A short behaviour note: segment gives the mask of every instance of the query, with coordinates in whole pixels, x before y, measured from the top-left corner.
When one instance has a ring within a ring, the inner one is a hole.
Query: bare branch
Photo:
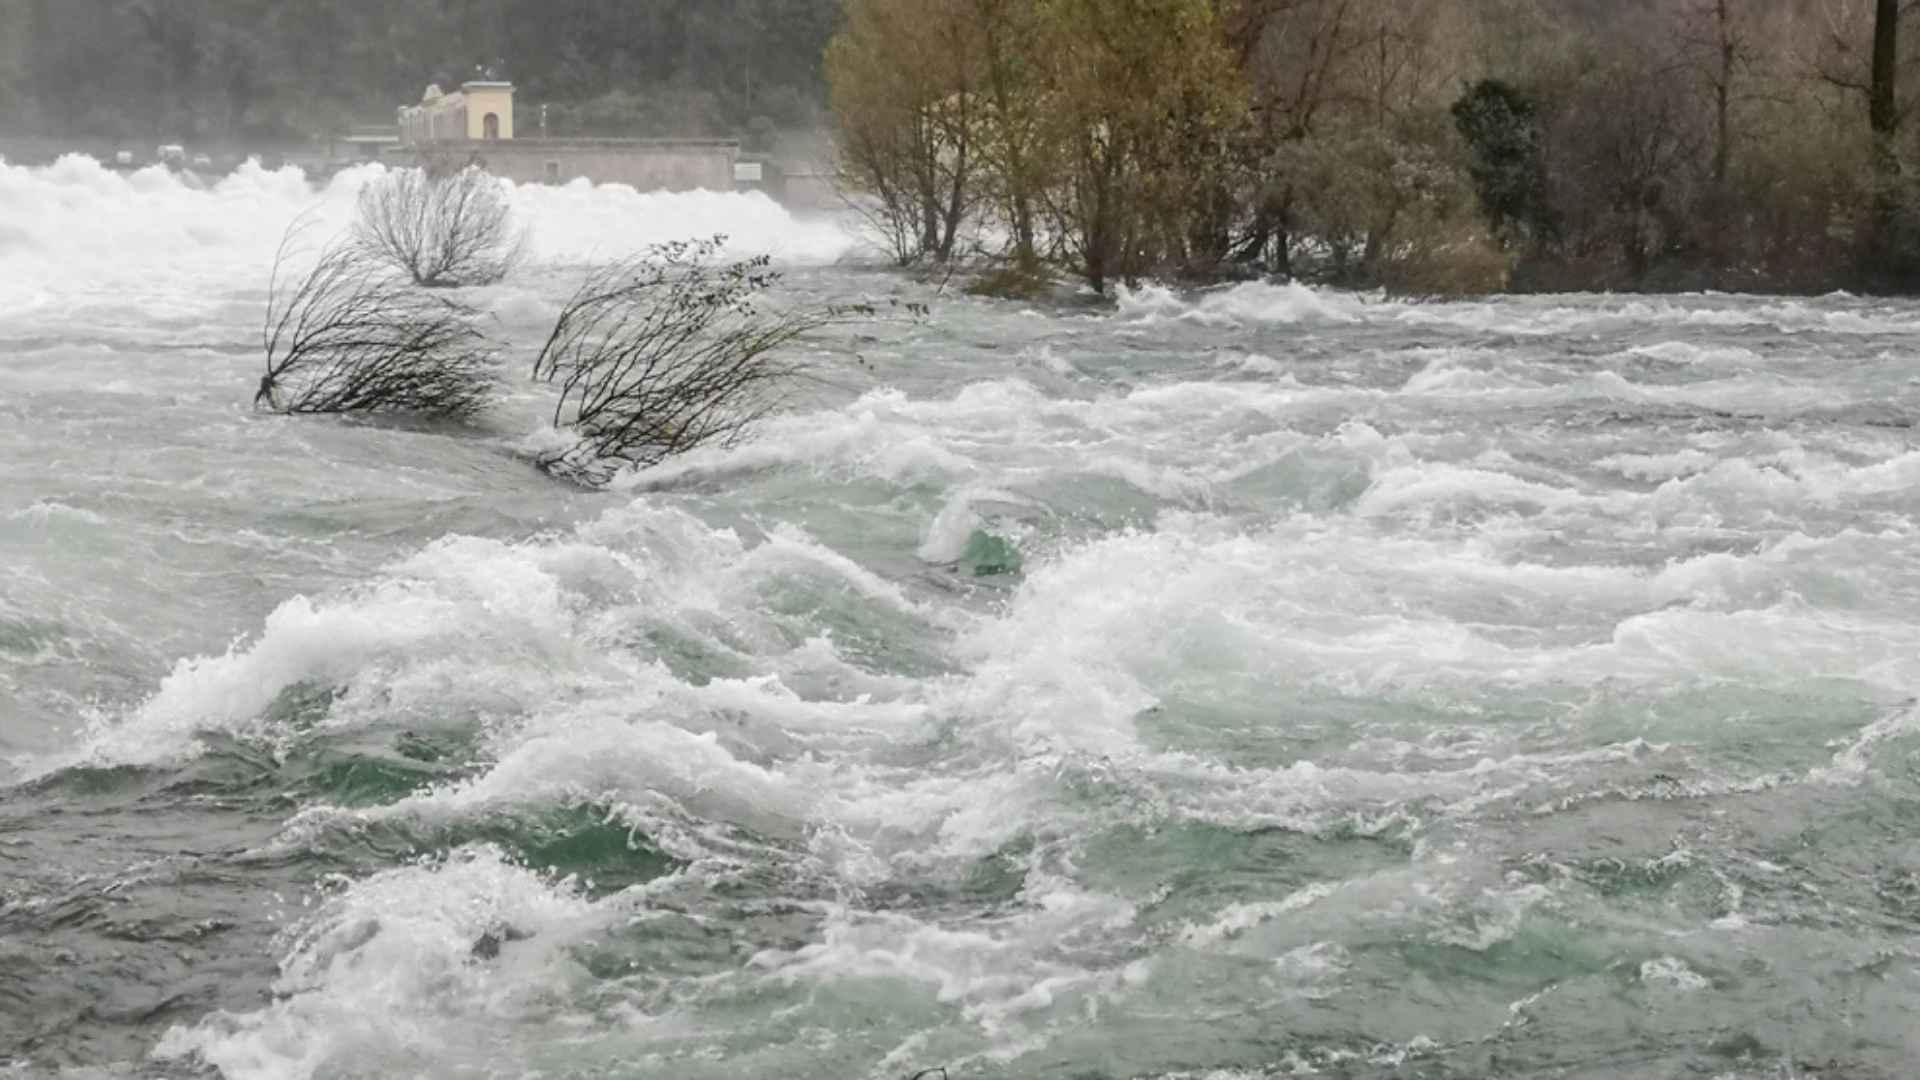
[[[524,258],[528,234],[514,226],[511,209],[499,180],[473,166],[450,171],[411,169],[390,173],[364,187],[359,198],[359,216],[353,230],[354,242],[368,254],[406,273],[416,283],[430,288],[494,284],[506,277]]]
[[[418,292],[374,262],[361,248],[352,243],[329,246],[305,275],[291,280],[283,275],[302,228],[298,222],[284,238],[274,263],[262,341],[266,367],[254,400],[255,407],[283,413],[399,413],[468,420],[486,407],[494,383],[492,351],[486,339],[473,325],[473,312],[458,304]]]
[[[724,240],[719,238],[659,245],[638,257],[593,268],[563,308],[534,365],[533,377],[559,387],[553,421],[573,442],[538,459],[547,471],[593,486],[604,484],[625,467],[646,466],[704,445],[732,443],[782,403],[784,392],[807,368],[785,351],[804,335],[856,309],[766,310],[759,301],[780,280],[765,257],[724,264],[714,262]]]

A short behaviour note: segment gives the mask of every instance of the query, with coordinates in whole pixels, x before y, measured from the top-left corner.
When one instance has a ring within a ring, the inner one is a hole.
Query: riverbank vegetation
[[[1920,285],[1920,191],[1908,163],[1920,158],[1910,106],[1920,99],[1920,31],[1899,38],[1896,0],[845,0],[845,24],[827,51],[826,69],[843,181],[901,264],[983,257],[1021,270],[1064,269],[1099,290],[1148,275],[1196,280],[1263,274],[1420,295],[1577,288],[1821,290],[1842,287],[1911,291]]]

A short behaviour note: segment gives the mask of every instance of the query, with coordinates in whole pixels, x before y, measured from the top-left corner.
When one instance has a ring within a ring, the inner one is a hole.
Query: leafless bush
[[[805,334],[857,309],[769,310],[761,299],[780,279],[765,257],[729,263],[715,262],[723,238],[660,245],[636,257],[593,269],[564,307],[534,366],[534,377],[560,387],[552,422],[572,441],[541,456],[539,464],[549,472],[591,485],[603,484],[624,467],[654,465],[667,457],[709,444],[730,444],[775,408],[806,365],[783,350]]]
[[[410,169],[393,172],[367,185],[360,194],[354,241],[362,250],[408,274],[416,284],[427,287],[452,287],[493,284],[505,278],[524,257],[527,235],[514,224],[511,208],[498,180],[475,166],[452,169]]]
[[[324,250],[313,267],[298,280],[282,280],[296,230],[289,233],[275,262],[262,338],[266,367],[254,405],[285,413],[403,413],[460,419],[470,418],[486,406],[494,383],[491,353],[486,338],[474,328],[471,309],[412,288],[354,244],[336,244]]]

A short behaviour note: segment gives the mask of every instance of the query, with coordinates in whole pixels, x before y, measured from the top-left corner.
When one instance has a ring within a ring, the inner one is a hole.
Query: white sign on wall
[[[735,162],[733,169],[735,183],[758,183],[763,181],[763,165],[759,162]]]

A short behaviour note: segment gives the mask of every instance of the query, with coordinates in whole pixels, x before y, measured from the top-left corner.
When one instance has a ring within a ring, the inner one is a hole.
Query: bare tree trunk
[[[1084,172],[1078,183],[1083,187],[1076,197],[1079,206],[1081,242],[1086,278],[1095,292],[1104,294],[1113,266],[1114,205],[1112,151],[1109,146],[1104,157],[1089,147],[1082,150]]]
[[[1873,139],[1874,190],[1872,232],[1870,247],[1874,270],[1885,272],[1893,255],[1894,241],[1893,233],[1899,207],[1898,183],[1900,168],[1895,145],[1898,123],[1896,95],[1899,0],[1877,0],[1874,33],[1869,105],[1869,122]]]
[[[924,257],[939,259],[944,257],[941,253],[941,215],[937,192],[929,188],[922,191],[922,234],[920,243],[921,253]]]
[[[966,207],[966,190],[971,178],[969,170],[970,129],[963,120],[963,132],[956,150],[956,160],[946,206],[941,219],[942,234],[937,254],[941,262],[949,261],[954,253]]]
[[[1039,262],[1031,196],[1027,192],[1024,179],[1016,180],[1012,197],[1012,223],[1015,240],[1015,253],[1016,263],[1023,271],[1031,271],[1037,268]]]
[[[1729,181],[1733,134],[1731,123],[1731,90],[1742,43],[1731,26],[1728,0],[1715,0],[1713,15],[1715,21],[1714,54],[1716,65],[1712,72],[1715,127],[1707,220],[1708,240],[1714,261],[1724,265],[1732,258],[1734,205],[1729,190]]]
[[[1289,183],[1277,205],[1277,210],[1273,222],[1275,242],[1273,263],[1270,272],[1272,276],[1289,281],[1294,277],[1291,262],[1291,250],[1293,214],[1293,188]]]
[[[1730,28],[1727,0],[1716,0],[1715,14],[1718,32],[1719,70],[1716,86],[1716,138],[1713,162],[1713,180],[1716,194],[1723,195],[1729,169],[1731,148],[1730,111],[1730,93],[1737,48],[1737,42]]]
[[[1023,122],[1027,105],[1022,102],[1008,53],[1014,47],[1001,36],[1006,5],[981,4],[986,62],[986,78],[999,131],[1009,225],[1013,234],[1015,264],[1023,271],[1033,271],[1038,265],[1033,188],[1033,166],[1028,144],[1030,135]]]
[[[1877,149],[1891,150],[1891,141],[1897,127],[1896,99],[1897,43],[1899,12],[1899,0],[1877,0],[1873,47],[1870,102],[1870,126],[1875,136]]]
[[[940,247],[941,202],[939,197],[938,162],[938,145],[934,121],[926,115],[915,120],[920,130],[915,150],[919,157],[915,164],[919,185],[920,219],[920,256],[928,258],[938,258]]]

